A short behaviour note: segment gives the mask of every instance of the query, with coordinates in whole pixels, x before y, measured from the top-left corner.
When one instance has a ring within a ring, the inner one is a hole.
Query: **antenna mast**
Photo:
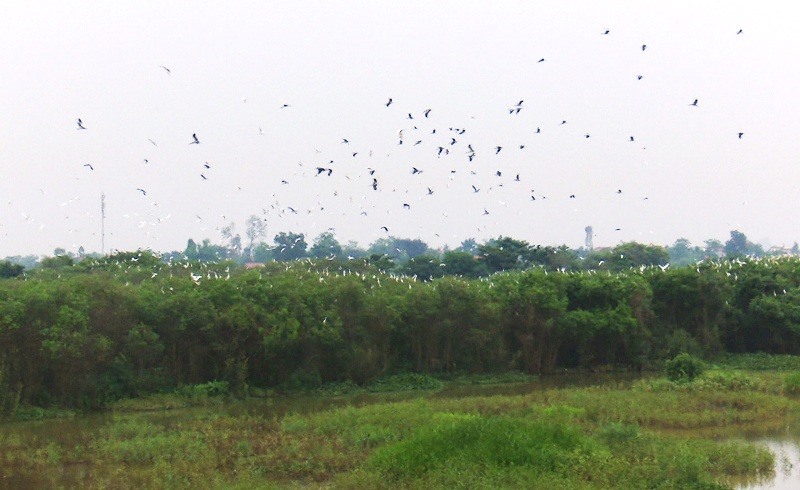
[[[101,255],[105,255],[104,251],[105,233],[105,226],[104,228],[105,220],[105,194],[101,192],[101,251]]]

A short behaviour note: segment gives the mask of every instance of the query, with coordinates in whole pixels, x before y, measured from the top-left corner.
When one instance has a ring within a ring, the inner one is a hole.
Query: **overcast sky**
[[[363,248],[382,236],[421,238],[433,247],[505,235],[544,245],[582,246],[586,225],[594,227],[596,247],[631,241],[668,245],[683,236],[699,246],[708,237],[727,241],[730,230],[739,229],[752,240],[787,246],[800,239],[800,137],[800,43],[797,38],[798,10],[782,2],[389,2],[81,2],[0,2],[0,255],[52,254],[55,247],[101,251],[100,195],[106,193],[105,251],[149,248],[158,251],[183,250],[187,239],[221,241],[219,229],[233,221],[244,238],[246,219],[253,214],[267,220],[267,242],[280,231],[305,233],[309,240],[331,228],[342,243],[355,239]],[[334,171],[317,176],[316,166]],[[508,114],[522,100],[521,111]]]

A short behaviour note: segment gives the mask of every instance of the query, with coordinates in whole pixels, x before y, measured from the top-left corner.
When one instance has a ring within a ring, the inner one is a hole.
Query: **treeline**
[[[551,272],[541,268],[507,272],[476,279],[450,276],[426,282],[382,272],[365,260],[304,260],[247,270],[232,263],[164,262],[141,251],[37,271],[26,276],[0,281],[0,404],[6,414],[20,405],[98,407],[109,401],[215,380],[226,380],[235,391],[249,386],[286,388],[313,387],[325,382],[349,380],[361,384],[397,372],[441,373],[515,371],[545,373],[564,368],[643,368],[683,351],[708,358],[722,352],[800,353],[800,261],[794,258],[711,262],[684,268],[645,267],[627,271]]]
[[[160,255],[164,262],[187,260],[203,262],[233,261],[239,264],[253,263],[284,262],[305,259],[347,260],[366,259],[384,271],[430,279],[447,275],[482,277],[501,271],[523,270],[537,265],[551,270],[574,271],[600,269],[620,271],[644,265],[670,265],[674,267],[689,265],[705,260],[714,260],[722,258],[800,255],[800,248],[796,242],[790,249],[776,247],[765,251],[761,246],[748,240],[744,233],[734,230],[730,232],[730,239],[724,243],[714,239],[706,240],[702,246],[694,246],[683,237],[668,247],[634,242],[622,243],[612,247],[593,249],[535,245],[509,237],[493,238],[483,243],[468,238],[455,248],[433,249],[419,238],[412,239],[389,236],[377,240],[366,248],[362,248],[355,241],[342,245],[331,231],[320,233],[309,246],[303,233],[281,232],[274,236],[272,245],[259,240],[265,231],[261,220],[251,216],[247,231],[249,242],[245,245],[239,235],[233,233],[235,225],[231,224],[222,229],[223,241],[213,245],[208,238],[200,242],[189,239],[184,250],[164,253]],[[52,257],[16,256],[0,262],[0,278],[21,275],[24,269],[50,268],[73,264],[88,259],[101,259],[98,254],[87,254],[81,246],[76,255],[61,248],[55,250]]]

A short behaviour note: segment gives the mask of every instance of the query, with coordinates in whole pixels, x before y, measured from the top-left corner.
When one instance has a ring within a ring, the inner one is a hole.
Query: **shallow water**
[[[764,489],[783,490],[795,490],[800,488],[800,441],[796,438],[774,439],[773,438],[750,441],[754,443],[763,445],[772,451],[776,458],[774,475],[770,475],[759,481],[737,487],[739,490],[760,490]]]

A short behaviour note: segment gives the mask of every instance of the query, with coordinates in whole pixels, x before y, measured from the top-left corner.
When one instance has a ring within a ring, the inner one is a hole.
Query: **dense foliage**
[[[174,262],[168,265],[145,251],[47,266],[21,277],[0,280],[0,406],[7,414],[19,405],[97,407],[109,400],[217,380],[228,382],[233,393],[252,387],[315,387],[324,382],[349,381],[362,384],[388,374],[519,371],[536,374],[563,368],[638,368],[659,363],[683,352],[706,358],[726,352],[800,353],[800,261],[793,259],[733,260],[675,269],[645,266],[626,271],[552,272],[536,267],[473,279],[452,276],[426,281],[381,272],[368,259],[297,261],[248,270],[231,263]]]

